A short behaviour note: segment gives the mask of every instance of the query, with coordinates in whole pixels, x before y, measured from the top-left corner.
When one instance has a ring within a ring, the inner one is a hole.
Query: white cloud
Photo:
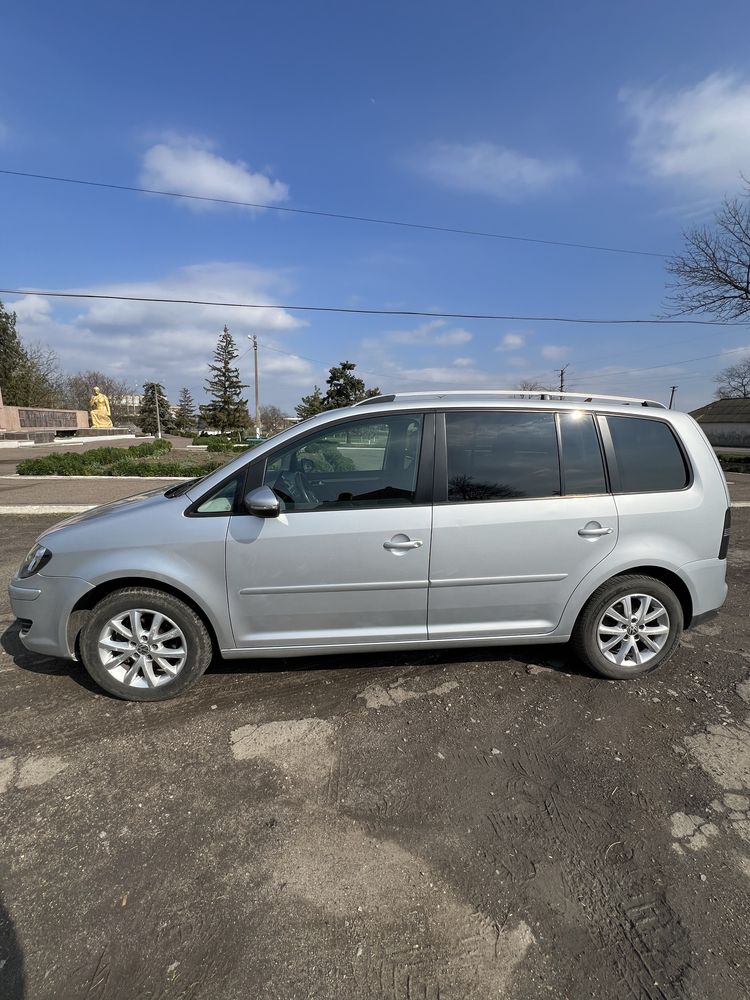
[[[423,388],[427,386],[447,388],[468,388],[497,384],[497,375],[478,368],[474,359],[458,358],[451,365],[406,369],[398,369],[397,379],[391,387],[396,391],[404,391],[410,387],[416,389]]]
[[[436,142],[428,145],[411,158],[411,166],[440,186],[450,189],[482,194],[505,200],[515,200],[522,197],[540,193],[578,175],[580,170],[575,160],[567,156],[545,159],[534,157],[484,140],[471,144]]]
[[[161,279],[90,287],[73,291],[156,298],[177,298],[212,301],[257,301],[270,303],[262,309],[235,309],[170,303],[93,300],[81,308],[77,300],[61,305],[58,301],[29,296],[7,305],[18,313],[20,331],[25,340],[40,340],[57,350],[64,368],[70,371],[100,368],[131,383],[135,387],[154,377],[164,382],[174,397],[182,384],[196,387],[198,396],[219,335],[225,323],[230,327],[241,354],[249,350],[248,333],[259,334],[263,398],[270,401],[290,387],[311,387],[318,373],[314,365],[295,355],[279,354],[269,348],[290,351],[285,338],[308,324],[273,304],[274,292],[286,290],[287,280],[284,274],[237,263],[213,262],[189,266]],[[252,382],[252,357],[248,354],[238,362],[245,382]],[[79,312],[70,315],[74,303]],[[69,314],[61,320],[58,311]]]
[[[713,73],[693,86],[677,89],[662,87],[621,89],[619,99],[632,126],[631,151],[634,162],[653,177],[681,185],[692,192],[705,195],[730,193],[740,185],[740,170],[747,172],[750,161],[750,83],[731,73]]]
[[[368,338],[363,344],[367,347],[375,347],[378,341],[402,345],[451,346],[457,346],[470,342],[474,336],[468,331],[459,327],[447,327],[446,321],[441,319],[427,321],[412,329],[388,331],[379,338]]]
[[[525,344],[525,339],[526,335],[522,333],[516,333],[512,332],[506,334],[502,339],[499,345],[497,346],[496,351],[512,351],[522,349]]]
[[[242,161],[231,162],[213,151],[214,145],[210,141],[190,136],[171,135],[148,149],[144,154],[139,182],[143,187],[211,198],[216,198],[270,205],[286,201],[288,197],[288,186],[281,181],[272,179],[263,172],[254,172]],[[221,207],[209,202],[185,201],[186,205],[196,210]]]
[[[541,354],[546,360],[557,361],[561,360],[568,356],[571,352],[571,348],[563,345],[547,345],[541,348]]]

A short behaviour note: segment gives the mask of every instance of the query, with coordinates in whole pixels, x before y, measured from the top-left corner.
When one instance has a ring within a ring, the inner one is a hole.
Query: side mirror
[[[248,493],[244,500],[244,504],[248,512],[259,517],[268,518],[278,517],[281,509],[279,499],[269,486],[265,485],[257,488]]]

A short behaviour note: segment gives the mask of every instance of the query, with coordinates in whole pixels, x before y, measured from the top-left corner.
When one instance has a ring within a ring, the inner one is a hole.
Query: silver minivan
[[[629,678],[654,669],[675,650],[683,629],[715,612],[723,604],[730,515],[727,486],[714,452],[693,418],[651,401],[612,397],[496,391],[409,393],[381,396],[307,420],[244,454],[209,476],[102,506],[59,523],[39,537],[9,588],[23,643],[31,651],[80,660],[100,686],[119,697],[148,702],[175,696],[199,677],[216,654],[229,658],[298,656],[325,653],[566,642],[585,665],[607,678]]]

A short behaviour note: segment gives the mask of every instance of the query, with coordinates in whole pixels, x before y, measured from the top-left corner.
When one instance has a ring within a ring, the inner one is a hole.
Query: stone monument
[[[91,425],[94,428],[112,428],[110,405],[108,397],[98,387],[94,387],[93,394],[89,402]]]

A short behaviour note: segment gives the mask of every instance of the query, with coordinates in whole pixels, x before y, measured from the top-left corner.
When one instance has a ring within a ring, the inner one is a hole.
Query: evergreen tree
[[[349,361],[342,361],[339,365],[331,368],[326,383],[328,388],[324,396],[317,384],[311,394],[304,397],[295,408],[297,414],[302,420],[321,412],[351,405],[360,401],[380,394],[380,388],[367,388],[364,381],[355,375],[356,364]]]
[[[298,417],[303,420],[325,411],[327,409],[325,398],[322,393],[320,387],[316,385],[312,393],[303,397],[300,403],[295,406],[295,411]]]
[[[49,407],[60,407],[61,377],[58,358],[54,351],[40,344],[23,346],[16,327],[16,314],[5,309],[0,301],[0,390],[5,404],[14,406]]]
[[[352,405],[364,399],[379,395],[381,390],[377,388],[367,389],[363,380],[353,374],[356,364],[349,361],[342,361],[339,366],[331,367],[327,381],[328,389],[326,395],[326,409],[333,409]]]
[[[249,426],[250,422],[247,405],[247,400],[242,398],[242,390],[248,386],[241,382],[239,368],[233,364],[239,353],[233,337],[226,326],[219,337],[214,356],[214,363],[209,365],[210,377],[205,380],[205,388],[210,400],[208,404],[200,406],[200,413],[207,426],[225,432]]]
[[[197,419],[194,401],[191,392],[186,386],[180,389],[177,408],[176,419],[177,429],[183,433],[192,431],[196,427]]]
[[[174,418],[163,385],[155,382],[148,382],[143,385],[144,394],[140,409],[140,427],[146,434],[156,434],[160,424],[161,433],[174,433],[175,425]],[[157,423],[157,401],[159,420]]]
[[[19,338],[16,328],[16,314],[6,310],[0,301],[0,390],[2,394],[4,403],[8,405],[25,405],[18,401],[16,384],[20,373],[24,369],[26,362],[26,355]]]

